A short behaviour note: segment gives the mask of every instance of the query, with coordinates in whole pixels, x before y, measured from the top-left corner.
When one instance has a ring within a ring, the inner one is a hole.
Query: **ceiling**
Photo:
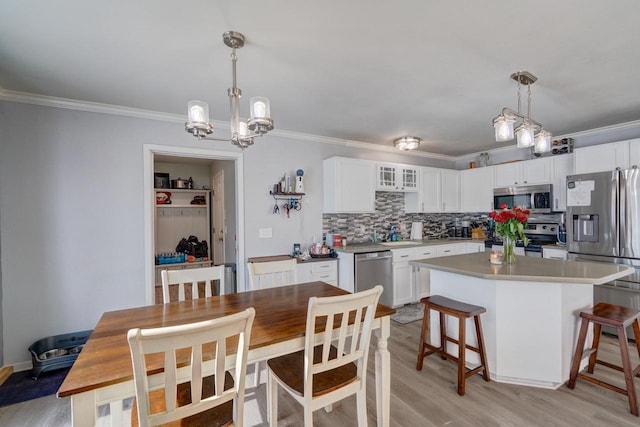
[[[230,49],[223,44],[222,33],[230,29],[244,33],[248,43],[238,51],[238,86],[243,90],[243,110],[247,116],[249,97],[259,95],[270,98],[272,117],[278,130],[385,145],[404,134],[423,137],[421,150],[453,157],[514,144],[494,142],[491,120],[506,106],[517,110],[517,85],[509,76],[517,70],[527,70],[539,78],[532,88],[532,117],[558,136],[640,119],[640,24],[640,3],[636,0],[597,1],[571,0],[506,1],[360,0],[334,0],[307,2],[288,0],[255,1],[219,0],[152,1],[40,0],[26,1],[0,0],[0,89],[184,115],[188,99],[209,101],[212,120],[229,120],[227,90],[231,85]],[[220,128],[215,135],[225,136],[228,131]]]

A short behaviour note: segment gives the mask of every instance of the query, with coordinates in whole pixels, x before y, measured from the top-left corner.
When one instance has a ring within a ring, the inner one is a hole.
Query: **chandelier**
[[[417,149],[419,146],[422,138],[411,136],[405,136],[394,140],[394,146],[398,149],[404,151]]]
[[[514,130],[517,141],[517,147],[522,148],[534,146],[534,153],[545,153],[551,151],[551,132],[544,130],[543,126],[538,122],[530,117],[531,103],[531,86],[538,78],[526,71],[518,71],[509,76],[518,83],[518,108],[517,112],[505,107],[502,109],[502,113],[492,121],[495,129],[495,138],[497,142],[511,141],[514,137]],[[522,84],[527,86],[527,112],[526,117],[521,111],[521,94],[520,92]],[[514,129],[514,124],[518,118],[523,121]]]
[[[201,140],[213,140],[230,142],[243,149],[253,145],[253,139],[263,135],[274,128],[274,124],[270,116],[270,109],[269,100],[264,97],[251,97],[250,102],[250,119],[245,121],[239,117],[239,107],[242,91],[237,87],[236,78],[236,67],[237,59],[236,50],[244,46],[245,38],[243,34],[233,31],[228,31],[223,34],[224,43],[231,48],[232,76],[232,87],[228,89],[230,112],[230,122],[231,138],[217,138],[208,136],[214,131],[213,125],[209,123],[209,108],[206,102],[194,100],[188,102],[188,120],[185,124],[185,130]]]

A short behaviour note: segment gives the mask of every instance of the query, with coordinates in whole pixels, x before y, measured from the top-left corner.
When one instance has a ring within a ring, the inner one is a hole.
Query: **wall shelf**
[[[270,193],[276,200],[281,199],[290,199],[301,200],[304,195],[306,195],[306,193],[281,193],[279,192],[275,193],[271,190]]]

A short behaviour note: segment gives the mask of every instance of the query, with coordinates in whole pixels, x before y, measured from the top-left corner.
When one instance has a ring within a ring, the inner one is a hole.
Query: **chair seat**
[[[162,425],[168,427],[184,427],[188,426],[197,427],[218,427],[229,426],[233,424],[233,402],[232,400],[224,404],[186,418]],[[164,389],[160,389],[150,393],[150,404],[152,413],[164,411],[165,407],[165,398]],[[180,406],[188,405],[191,401],[191,390],[190,383],[178,384],[178,402]],[[215,376],[214,375],[203,378],[203,398],[212,396],[214,392]],[[138,418],[137,403],[134,398],[132,410],[132,426],[139,426]],[[234,383],[233,377],[227,372],[225,378],[225,382],[224,389],[227,390],[233,387]]]
[[[632,324],[634,320],[640,317],[640,311],[638,310],[616,305],[600,302],[590,309],[586,309],[580,313],[580,317],[599,323],[615,327],[623,326],[626,327]]]
[[[285,355],[272,359],[267,362],[269,367],[278,378],[296,392],[299,396],[303,396],[304,386],[304,350]],[[318,374],[314,375],[313,388],[313,396],[316,397],[333,391],[343,387],[357,380],[357,367],[355,363],[350,363],[341,367]],[[319,363],[321,360],[321,347],[314,347],[314,363]],[[329,359],[333,359],[337,357],[337,352],[336,348],[332,346],[329,353],[330,355]]]
[[[442,296],[438,295],[425,297],[420,300],[423,304],[427,305],[428,304],[436,310],[459,317],[472,317],[486,312],[486,309],[483,307],[465,303]]]

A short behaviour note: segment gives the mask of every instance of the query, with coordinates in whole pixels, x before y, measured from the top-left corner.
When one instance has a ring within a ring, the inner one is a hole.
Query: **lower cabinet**
[[[338,287],[338,276],[337,259],[328,259],[330,260],[316,261],[309,261],[301,263],[298,263],[297,270],[298,278],[298,282],[303,283],[317,281],[322,281]]]
[[[567,250],[563,248],[549,247],[543,246],[542,250],[543,256],[543,258],[551,259],[566,260],[568,259],[567,252]]]
[[[457,242],[439,245],[424,246],[416,248],[392,249],[393,259],[393,306],[397,307],[405,304],[417,302],[422,298],[430,295],[430,278],[429,269],[415,267],[409,264],[412,261],[420,259],[448,256],[484,251],[484,242]]]
[[[393,255],[393,306],[400,306],[415,301],[415,295],[412,276],[413,268],[408,262],[414,259],[413,255],[414,249],[412,248],[408,249],[395,249],[391,251]]]

